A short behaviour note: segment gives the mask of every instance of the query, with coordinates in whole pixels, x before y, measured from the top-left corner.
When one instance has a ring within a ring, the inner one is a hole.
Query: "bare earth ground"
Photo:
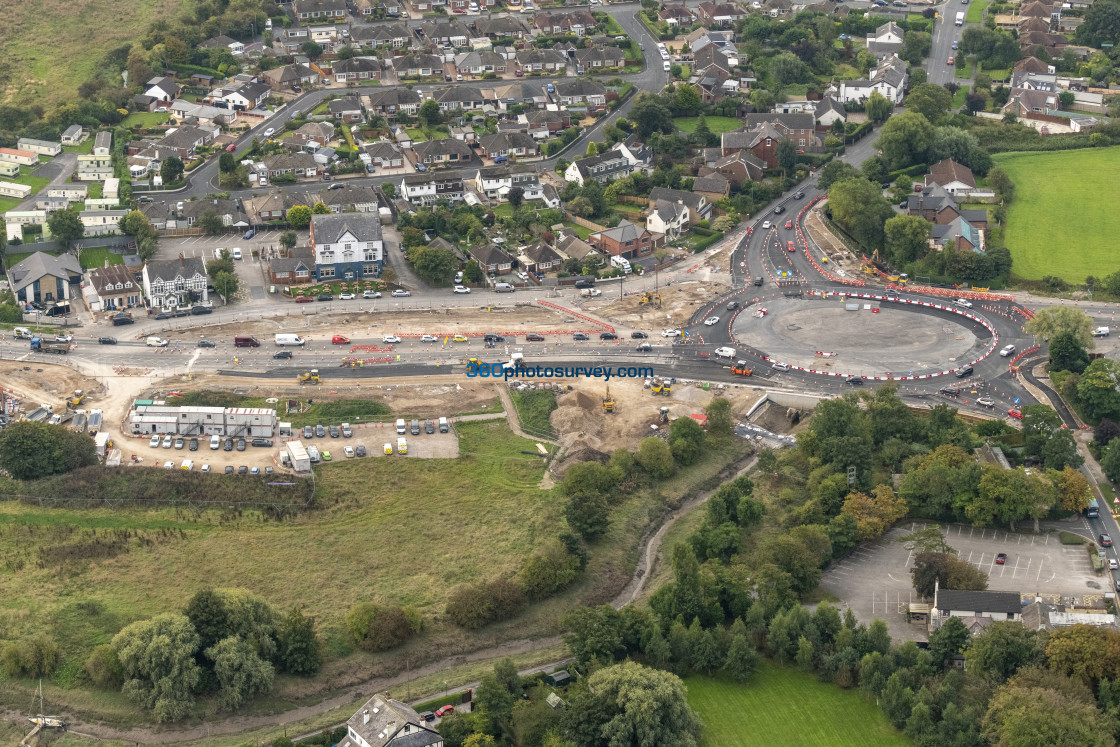
[[[665,273],[662,273],[661,286],[662,305],[659,310],[655,304],[640,304],[640,294],[628,295],[619,300],[616,287],[612,296],[606,289],[603,296],[586,301],[581,304],[582,310],[606,317],[622,326],[654,334],[667,327],[678,327],[686,324],[694,313],[706,304],[728,292],[730,288],[729,276],[702,267],[698,272],[690,274],[674,273],[673,286],[664,287]],[[687,279],[678,281],[679,276]]]

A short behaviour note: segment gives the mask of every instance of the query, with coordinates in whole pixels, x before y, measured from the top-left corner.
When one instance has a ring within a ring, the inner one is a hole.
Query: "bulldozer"
[[[752,375],[752,369],[747,366],[747,361],[743,360],[737,360],[731,367],[732,374],[748,377]]]
[[[602,405],[604,412],[611,413],[615,413],[615,402],[609,391],[609,385],[602,400]]]
[[[309,372],[299,375],[298,380],[299,384],[319,384],[320,382],[319,373],[317,369],[314,369]]]
[[[639,299],[639,305],[655,304],[657,308],[661,308],[662,301],[660,293],[643,292]]]
[[[85,395],[83,390],[74,390],[72,396],[68,397],[66,401],[66,409],[75,409],[80,406],[85,399]]]

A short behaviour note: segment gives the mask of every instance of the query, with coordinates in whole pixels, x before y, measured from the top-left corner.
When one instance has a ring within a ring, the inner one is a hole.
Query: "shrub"
[[[33,637],[7,643],[0,652],[0,666],[9,678],[39,678],[53,675],[61,659],[61,652],[56,642],[44,632]]]
[[[568,586],[578,575],[580,568],[580,559],[570,554],[564,546],[558,542],[553,542],[531,557],[522,569],[520,575],[521,587],[529,599],[538,600],[545,598]]]
[[[94,648],[83,667],[85,674],[94,685],[102,690],[118,691],[124,683],[124,671],[115,650],[109,644],[103,644]]]
[[[345,625],[353,640],[363,649],[369,651],[382,651],[401,645],[412,637],[421,627],[421,619],[418,612],[413,609],[407,610],[398,606],[383,607],[371,602],[362,602],[352,606],[345,619]]]
[[[518,585],[507,579],[497,579],[490,582],[460,587],[453,592],[445,610],[450,619],[458,626],[469,629],[478,629],[490,623],[510,618],[520,610],[525,601],[524,594]]]

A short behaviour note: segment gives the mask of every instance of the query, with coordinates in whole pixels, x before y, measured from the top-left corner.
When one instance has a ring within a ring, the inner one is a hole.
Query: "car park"
[[[251,440],[250,444],[254,447],[272,447],[274,442],[270,439],[260,437],[256,437]]]
[[[382,339],[383,343],[393,344],[401,342],[401,338],[397,336],[393,335],[385,335]]]
[[[995,564],[1002,565],[1006,564],[1008,557],[1006,553],[1001,552],[996,554],[995,560]]]
[[[433,421],[429,420],[424,423],[424,429],[426,434],[435,434],[435,425]]]
[[[200,468],[200,472],[205,473],[210,473],[211,471],[211,466],[208,464],[203,464]]]
[[[411,295],[410,291],[402,289],[396,289],[390,294],[394,297],[410,297]]]
[[[99,344],[113,345],[117,344],[117,340],[112,337],[99,337],[98,340]]]
[[[175,465],[173,461],[169,460],[164,462],[163,467],[166,469],[173,469]]]
[[[341,433],[343,438],[352,438],[353,432],[349,424],[347,423],[342,423],[340,429],[341,427]]]
[[[324,449],[321,454],[322,461],[327,462],[332,461],[332,456],[329,450]]]
[[[393,447],[391,443],[385,443],[383,449],[383,453],[386,455],[393,455]]]
[[[203,339],[198,341],[197,346],[199,348],[214,348],[217,346],[214,342],[207,340]]]
[[[362,298],[365,299],[379,299],[383,296],[380,292],[369,290],[365,290],[367,291],[363,291]]]
[[[134,319],[128,316],[121,315],[117,315],[112,318],[112,322],[114,326],[119,326],[130,325],[135,323]]]
[[[581,332],[577,332],[573,334],[573,341],[586,341],[591,338],[586,334]]]
[[[223,445],[223,450],[228,452],[233,451],[234,447],[234,440],[231,438],[225,438]]]
[[[261,471],[260,467],[254,466],[249,470],[249,474],[252,475],[260,475]]]
[[[1011,355],[1015,352],[1016,348],[1014,344],[1009,344],[1000,350],[1000,357],[1007,357]]]
[[[713,316],[705,319],[703,323],[706,326],[713,326],[719,323],[719,316]]]

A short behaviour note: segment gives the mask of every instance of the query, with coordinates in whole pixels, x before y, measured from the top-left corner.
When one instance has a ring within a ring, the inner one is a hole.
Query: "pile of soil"
[[[559,398],[557,409],[550,415],[550,421],[553,427],[562,438],[573,437],[581,441],[597,436],[601,427],[601,416],[596,413],[602,408],[602,403],[584,392],[574,391]]]
[[[585,444],[571,445],[571,450],[564,456],[563,460],[554,465],[552,471],[554,478],[558,480],[562,478],[567,469],[576,464],[593,461],[605,464],[609,461],[611,455]]]

